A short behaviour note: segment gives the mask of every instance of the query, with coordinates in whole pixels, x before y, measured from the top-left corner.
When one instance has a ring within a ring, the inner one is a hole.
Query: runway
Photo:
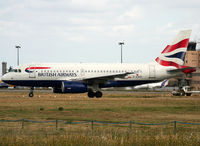
[[[169,91],[141,91],[127,90],[129,91],[125,90],[102,90],[103,93],[112,94],[168,94],[172,92]],[[0,89],[0,92],[29,92],[30,90],[26,88],[24,89]],[[45,93],[51,93],[54,92],[50,89],[35,89],[34,92]],[[67,93],[65,94],[69,94],[71,93]]]

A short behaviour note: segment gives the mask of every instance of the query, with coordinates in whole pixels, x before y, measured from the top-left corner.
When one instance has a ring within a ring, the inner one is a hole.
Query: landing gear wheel
[[[90,98],[94,98],[95,94],[95,93],[91,91],[89,92],[88,93],[88,97]]]
[[[95,94],[96,98],[101,98],[102,96],[102,92],[101,91],[97,91]]]
[[[180,96],[185,96],[185,93],[182,89],[180,92]]]
[[[33,90],[34,92],[34,87],[31,87],[29,94],[29,98],[30,96],[32,98],[34,95]]]
[[[32,93],[31,91],[29,94],[29,97],[33,97],[34,95],[33,91]]]
[[[191,96],[191,93],[186,93],[186,96]]]

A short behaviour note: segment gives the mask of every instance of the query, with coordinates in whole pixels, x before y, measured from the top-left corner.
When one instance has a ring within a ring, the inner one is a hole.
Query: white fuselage
[[[25,86],[56,86],[49,82],[58,81],[84,81],[84,79],[92,79],[96,77],[112,76],[117,74],[130,73],[123,77],[117,77],[112,80],[117,82],[119,81],[124,83],[122,85],[118,84],[115,86],[119,87],[141,85],[139,84],[157,82],[174,76],[178,74],[170,74],[166,70],[174,67],[164,67],[155,62],[156,63],[142,64],[124,64],[126,63],[120,64],[96,64],[98,63],[92,64],[80,63],[52,64],[48,63],[38,64],[28,64],[19,66],[15,68],[14,72],[10,72],[6,74],[3,78],[4,82],[7,82],[11,84]],[[35,84],[31,81],[43,82],[45,81],[50,83],[45,83],[44,85],[39,83]],[[111,85],[104,87],[113,87]],[[105,85],[108,83],[104,83]]]

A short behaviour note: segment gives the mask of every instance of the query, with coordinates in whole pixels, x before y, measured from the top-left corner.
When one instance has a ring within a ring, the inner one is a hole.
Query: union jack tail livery
[[[174,39],[171,44],[166,46],[166,47],[162,52],[160,56],[156,58],[156,62],[163,66],[172,66],[178,68],[176,69],[181,69],[186,67],[187,66],[183,66],[185,57],[185,55],[187,48],[189,40],[190,34],[191,34],[191,30],[182,30],[184,31],[180,31],[176,37]]]

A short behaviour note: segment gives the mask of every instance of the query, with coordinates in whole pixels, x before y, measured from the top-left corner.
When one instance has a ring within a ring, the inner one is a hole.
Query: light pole
[[[17,64],[19,67],[19,48],[22,48],[19,46],[15,46],[16,49],[17,47]]]
[[[119,42],[119,44],[121,47],[121,63],[123,63],[122,52],[122,45],[124,45],[124,42]]]

